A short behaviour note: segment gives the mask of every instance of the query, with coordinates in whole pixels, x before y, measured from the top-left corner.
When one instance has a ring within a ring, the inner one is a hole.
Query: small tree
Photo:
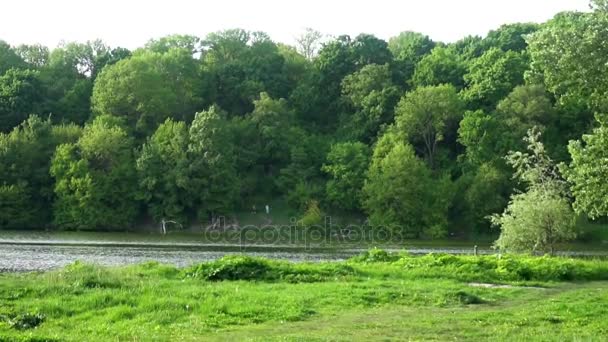
[[[309,200],[306,211],[298,222],[301,226],[305,227],[309,227],[315,225],[321,224],[323,222],[324,214],[319,207],[318,201],[314,200]]]
[[[566,199],[567,184],[562,178],[553,160],[547,156],[544,146],[540,141],[540,131],[535,127],[528,131],[528,135],[523,140],[528,143],[529,153],[512,152],[506,157],[507,161],[515,170],[514,177],[527,184],[527,192],[512,195],[508,206],[502,214],[490,216],[492,223],[501,228],[501,234],[494,247],[520,252],[553,251],[556,243],[570,240],[576,237],[574,229],[574,215],[569,203]]]

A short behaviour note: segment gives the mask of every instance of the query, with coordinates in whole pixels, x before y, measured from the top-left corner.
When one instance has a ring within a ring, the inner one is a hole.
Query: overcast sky
[[[558,12],[568,10],[588,11],[588,0],[298,0],[217,0],[211,1],[175,0],[9,0],[1,3],[0,38],[14,45],[25,43],[39,43],[52,47],[62,40],[69,41],[83,41],[100,38],[112,46],[123,46],[131,49],[141,46],[149,39],[177,33],[204,37],[207,33],[228,28],[241,28],[268,32],[274,40],[291,44],[296,36],[307,27],[311,27],[329,35],[349,34],[355,36],[360,32],[371,33],[385,40],[407,29],[428,34],[434,40],[449,42],[470,34],[482,35],[504,23],[521,22],[544,22]]]

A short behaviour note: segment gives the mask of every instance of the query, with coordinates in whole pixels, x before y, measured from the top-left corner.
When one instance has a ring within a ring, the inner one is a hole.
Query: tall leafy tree
[[[232,144],[231,130],[226,119],[226,114],[216,106],[212,106],[207,110],[196,114],[189,131],[190,140],[187,151],[190,164],[190,181],[187,185],[193,198],[193,203],[200,219],[204,221],[208,218],[214,219],[219,215],[231,214],[234,208],[239,187],[236,172],[236,162],[234,148]]]
[[[127,59],[122,60],[104,69],[96,79],[92,97],[93,111],[98,115],[107,114],[125,118],[129,126],[133,128],[141,135],[147,135],[153,133],[157,126],[168,118],[190,121],[197,110],[204,104],[201,97],[197,63],[189,52],[182,49],[173,49],[164,54],[147,51],[142,51]]]
[[[469,67],[469,72],[464,77],[468,87],[463,91],[463,98],[470,103],[471,108],[493,109],[497,103],[509,94],[512,89],[524,83],[524,73],[528,68],[529,62],[527,56],[524,54],[512,51],[504,52],[496,48],[492,48],[486,52],[480,57],[474,60]]]
[[[401,86],[405,86],[409,84],[414,73],[415,68],[418,63],[423,57],[431,52],[436,45],[428,36],[421,33],[409,31],[404,31],[398,35],[389,39],[388,46],[394,57],[393,61],[395,82]]]
[[[486,49],[497,48],[503,51],[508,51],[521,52],[527,49],[527,38],[539,29],[540,25],[533,23],[514,23],[512,24],[506,24],[502,25],[497,29],[491,30],[483,40],[483,44]]]
[[[583,135],[581,140],[571,141],[568,147],[572,160],[569,167],[565,168],[565,174],[568,180],[571,184],[571,191],[575,198],[573,206],[577,213],[583,213],[592,218],[605,217],[608,213],[608,187],[606,181],[608,174],[608,152],[607,148],[608,144],[608,118],[604,115],[599,115],[595,116],[600,126],[594,129],[592,133]]]
[[[37,116],[31,116],[8,134],[0,133],[0,185],[6,186],[3,190],[7,196],[4,208],[14,214],[8,214],[5,223],[13,228],[37,228],[48,227],[51,215],[50,208],[53,201],[53,181],[49,174],[50,161],[56,145],[64,143],[74,142],[80,134],[80,128],[72,126],[51,126],[50,120],[44,120]],[[18,218],[17,213],[21,213],[24,217]]]
[[[0,132],[8,132],[25,120],[29,115],[37,112],[40,108],[44,95],[38,72],[25,69],[13,69],[7,71],[4,75],[0,76]]]
[[[25,67],[26,63],[22,60],[15,50],[6,42],[0,39],[0,76],[8,70],[12,68],[20,68]]]
[[[553,252],[557,243],[572,240],[577,236],[574,230],[574,214],[565,196],[567,189],[566,183],[562,178],[557,166],[547,154],[544,146],[540,140],[540,131],[534,128],[529,131],[525,139],[529,152],[511,152],[507,157],[507,161],[515,170],[514,176],[526,185],[527,191],[523,193],[517,193],[511,196],[509,204],[503,213],[494,215],[490,218],[493,224],[500,227],[501,234],[495,245],[499,248],[519,252]]]
[[[368,169],[370,157],[370,150],[368,146],[360,142],[346,142],[333,145],[327,156],[327,163],[322,168],[330,177],[326,187],[326,193],[328,201],[333,205],[341,209],[354,211],[361,209],[362,197],[362,190],[365,180],[366,170]]]
[[[54,221],[56,225],[66,229],[101,230],[109,230],[124,229],[133,226],[137,212],[137,205],[135,195],[137,188],[132,141],[121,127],[110,125],[100,117],[86,127],[82,135],[76,143],[58,145],[51,164],[50,171],[55,180],[55,193],[57,198],[54,204]]]
[[[447,229],[447,212],[451,199],[448,191],[433,181],[431,171],[425,163],[415,155],[413,147],[391,133],[387,133],[377,144],[367,175],[367,179],[363,188],[364,207],[369,216],[370,224],[374,227],[382,226],[391,228],[395,233],[399,233],[406,237],[440,237],[445,236]]]
[[[462,58],[451,49],[443,46],[436,46],[429,55],[424,56],[416,66],[412,81],[413,87],[428,86],[434,86],[444,84],[450,84],[459,89],[464,88],[464,81],[463,77],[466,72],[466,66]]]
[[[358,71],[345,77],[342,83],[342,87],[343,95],[348,102],[352,107],[355,112],[351,115],[347,115],[342,118],[343,122],[342,126],[346,136],[368,142],[375,140],[376,136],[382,125],[384,125],[392,121],[394,108],[399,98],[399,89],[392,82],[390,69],[388,64],[380,65],[370,64]]]
[[[185,123],[167,119],[144,144],[136,162],[136,167],[138,174],[139,186],[138,197],[146,203],[150,214],[158,223],[162,220],[173,220],[184,224],[187,220],[187,211],[191,207],[190,178],[190,162],[187,154],[189,141],[188,128]]]
[[[446,138],[454,136],[463,111],[463,105],[454,86],[450,85],[440,85],[438,86],[421,87],[405,95],[395,109],[395,119],[398,129],[416,148],[420,155],[423,155],[431,169],[437,168],[436,158],[441,144]]]

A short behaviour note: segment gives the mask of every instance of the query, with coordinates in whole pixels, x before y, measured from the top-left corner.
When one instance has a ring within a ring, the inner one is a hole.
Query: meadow
[[[232,256],[182,269],[153,262],[114,268],[107,268],[79,262],[58,270],[36,273],[6,273],[0,275],[0,341],[107,341],[192,340],[310,341],[325,340],[539,340],[546,341],[581,340],[600,341],[608,335],[608,261],[596,259],[573,259],[558,257],[506,256],[458,256],[439,254],[420,256],[393,254],[377,249],[373,249],[346,262],[294,263],[241,256]]]

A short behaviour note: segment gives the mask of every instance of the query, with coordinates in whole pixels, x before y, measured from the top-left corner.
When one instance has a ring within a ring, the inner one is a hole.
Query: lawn
[[[429,255],[420,257],[387,254],[379,250],[373,250],[362,256],[342,263],[290,263],[244,257],[230,257],[184,269],[152,263],[116,268],[107,268],[79,263],[52,272],[0,275],[0,340],[63,341],[233,340],[285,341],[350,340],[563,340],[603,340],[608,334],[608,261],[582,260],[551,257],[518,257]],[[471,283],[506,284],[511,287],[481,287]]]

